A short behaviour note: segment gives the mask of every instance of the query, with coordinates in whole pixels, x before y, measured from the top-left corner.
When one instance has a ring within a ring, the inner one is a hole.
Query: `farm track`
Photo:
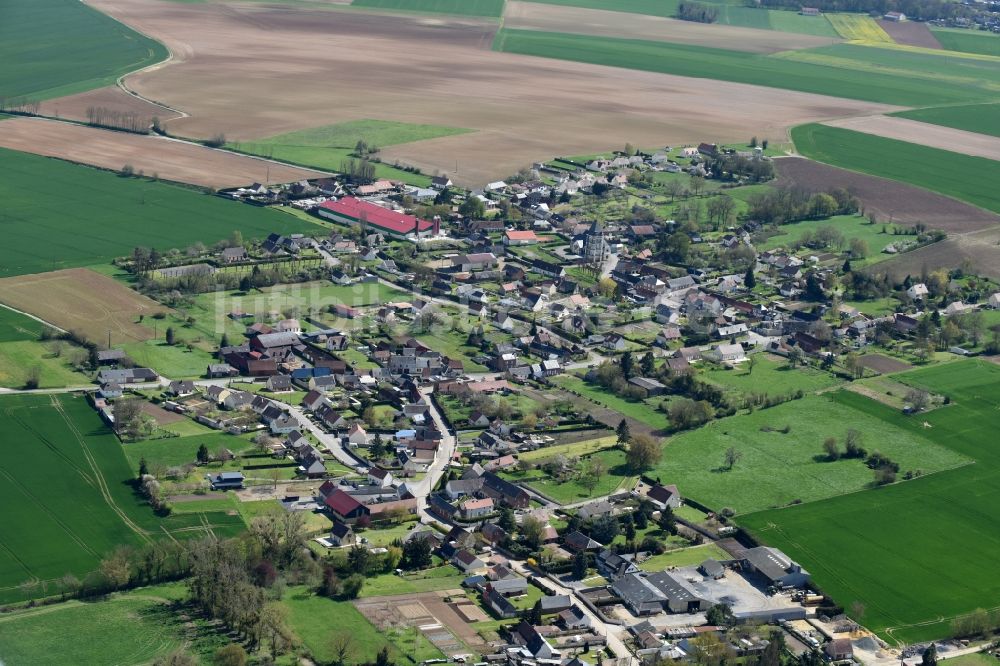
[[[94,472],[98,488],[107,504],[122,520],[128,527],[147,543],[153,543],[146,530],[139,526],[117,505],[112,496],[103,475],[82,434],[65,412],[57,396],[53,396],[49,399],[53,407],[62,418],[80,445],[86,459]]]

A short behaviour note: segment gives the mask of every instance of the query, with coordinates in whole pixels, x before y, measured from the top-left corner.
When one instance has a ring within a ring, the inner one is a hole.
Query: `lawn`
[[[952,404],[912,418],[862,397],[854,401],[861,411],[913,436],[918,435],[975,460],[977,464],[872,491],[855,493],[821,502],[745,516],[739,522],[769,544],[783,549],[811,572],[818,586],[847,608],[857,599],[867,606],[861,622],[884,636],[910,642],[944,637],[949,633],[951,618],[979,607],[992,608],[1000,594],[1000,579],[995,568],[996,554],[1000,549],[1000,442],[995,435],[1000,426],[1000,367],[985,361],[963,361],[894,375],[895,379],[949,396]]]
[[[995,95],[994,84],[1000,81],[1000,71],[991,63],[958,57],[909,52],[856,44],[845,44],[770,55],[750,55],[740,51],[639,40],[599,37],[539,31],[501,29],[494,40],[493,49],[521,54],[686,76],[730,81],[905,106],[985,101]]]
[[[0,504],[6,508],[0,515],[0,602],[43,594],[43,586],[18,591],[16,586],[26,580],[55,580],[70,572],[81,578],[96,567],[102,556],[118,545],[138,545],[174,531],[177,537],[199,536],[210,530],[225,538],[241,531],[243,523],[239,517],[217,512],[157,518],[128,482],[135,477],[118,441],[81,396],[65,394],[0,397],[0,430],[5,433],[0,443]],[[200,530],[184,531],[192,527],[204,527]],[[51,492],[50,487],[58,487],[61,492]]]
[[[553,383],[565,389],[574,391],[595,402],[624,415],[642,422],[655,429],[667,430],[670,426],[668,416],[645,402],[631,402],[617,396],[597,385],[587,383],[579,377],[571,375],[563,375],[552,378]]]
[[[450,564],[445,564],[435,568],[401,576],[391,573],[384,574],[367,578],[361,593],[361,597],[390,596],[404,594],[410,594],[460,588],[462,582],[467,576]]]
[[[472,360],[471,357],[481,354],[481,350],[476,347],[471,347],[465,344],[468,337],[466,333],[449,330],[441,330],[429,335],[425,334],[416,336],[417,341],[434,351],[436,351],[453,359],[463,361],[465,372],[488,372],[489,368]]]
[[[672,567],[679,567],[696,566],[708,559],[725,560],[732,559],[730,555],[712,542],[707,544],[672,550],[659,555],[655,555],[639,564],[640,568],[645,571],[660,571]]]
[[[521,453],[517,456],[519,460],[530,461],[536,461],[551,458],[559,455],[580,457],[616,446],[616,436],[605,437],[566,444],[555,445]]]
[[[0,160],[5,166],[5,176],[0,183],[0,200],[5,201],[0,221],[5,230],[5,241],[0,249],[0,277],[42,272],[108,262],[116,257],[130,254],[135,246],[154,247],[162,251],[174,248],[182,249],[198,241],[211,244],[228,237],[238,228],[246,238],[262,238],[273,232],[285,233],[317,231],[319,227],[270,210],[206,195],[191,189],[142,179],[120,177],[112,173],[57,160],[0,148]],[[60,182],[60,196],[51,196],[51,182]]]
[[[855,215],[840,215],[825,219],[802,221],[777,227],[778,233],[769,237],[758,248],[762,250],[769,250],[781,247],[788,249],[807,234],[813,233],[822,228],[831,227],[842,233],[845,240],[844,250],[848,248],[851,239],[858,238],[866,243],[869,251],[867,260],[852,260],[852,264],[860,265],[873,262],[889,255],[879,255],[887,245],[907,239],[906,237],[894,236],[889,228],[883,233],[884,224],[871,225],[866,217]],[[839,248],[830,248],[835,252]]]
[[[1000,104],[992,103],[909,110],[890,114],[897,116],[928,123],[1000,137]],[[993,39],[1000,45],[1000,37]]]
[[[682,494],[716,510],[728,507],[741,514],[786,505],[795,501],[810,502],[867,488],[873,483],[873,473],[859,460],[841,459],[830,463],[823,454],[822,443],[828,437],[836,438],[843,449],[843,440],[849,427],[862,431],[864,447],[871,451],[878,450],[900,464],[902,472],[919,469],[926,473],[948,469],[968,462],[968,458],[952,450],[939,446],[919,433],[902,429],[865,411],[867,399],[852,393],[839,392],[835,394],[813,395],[768,409],[714,421],[701,428],[672,438],[664,448],[662,461],[646,475],[679,485]],[[724,453],[731,446],[743,455],[732,470],[723,469]]]
[[[76,0],[0,0],[0,60],[6,65],[0,72],[0,96],[8,98],[23,96],[38,100],[68,95],[112,84],[119,76],[166,59],[168,55],[166,48],[157,42],[137,33],[110,17]]]
[[[496,17],[500,17],[504,9],[504,0],[354,0],[352,6],[356,7],[401,10],[460,15]]]
[[[751,370],[747,362],[734,370],[716,366],[700,372],[699,377],[730,392],[742,395],[761,393],[773,396],[784,396],[800,390],[806,393],[812,393],[835,386],[841,382],[829,373],[810,367],[791,368],[785,361],[763,353],[754,354],[755,364]]]
[[[253,142],[244,142],[229,145],[235,150],[251,154],[261,155],[297,164],[335,171],[340,171],[345,160],[350,159],[359,141],[364,141],[370,145],[383,147],[465,133],[470,129],[366,119],[301,130],[266,138]],[[429,176],[409,172],[387,164],[374,163],[376,177],[402,180],[414,185],[426,187],[430,182]],[[385,0],[384,4],[409,4],[398,0]],[[419,3],[430,3],[436,0],[414,0]],[[370,0],[377,3],[381,0]]]
[[[525,472],[516,471],[502,474],[503,477],[513,482],[520,482],[561,504],[569,504],[607,495],[629,485],[635,478],[629,474],[625,466],[625,452],[615,449],[592,454],[587,458],[600,458],[607,470],[592,489],[584,485],[578,476],[561,483],[545,474],[542,470],[536,469]]]
[[[196,462],[197,451],[202,444],[206,445],[209,451],[213,453],[222,448],[227,448],[238,454],[255,446],[246,439],[213,431],[209,434],[153,439],[122,444],[124,450],[133,468],[138,470],[139,461],[144,458],[150,468],[180,466]]]
[[[39,387],[44,388],[87,385],[90,381],[88,377],[74,369],[72,359],[76,354],[86,358],[86,353],[82,348],[63,342],[53,342],[45,343],[34,340],[0,342],[0,387],[23,388],[32,369],[37,369],[39,373]],[[58,346],[61,355],[56,355],[54,351]]]
[[[961,29],[930,28],[933,34],[943,48],[953,51],[992,56],[1000,56],[1000,37],[991,33]]]
[[[1000,162],[857,132],[815,124],[794,127],[791,133],[798,151],[807,157],[832,165],[904,182],[962,200],[995,212],[1000,212],[1000,190],[994,186],[1000,179]]]
[[[352,636],[352,647],[351,662],[372,663],[383,646],[389,648],[390,657],[394,662],[407,658],[382,632],[376,629],[351,603],[335,601],[314,595],[304,588],[294,587],[289,589],[282,602],[289,612],[289,625],[300,638],[315,659],[325,663],[333,661],[334,657],[330,638],[339,631]]]

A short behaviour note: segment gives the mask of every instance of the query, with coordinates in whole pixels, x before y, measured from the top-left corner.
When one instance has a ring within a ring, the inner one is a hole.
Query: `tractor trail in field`
[[[80,445],[86,459],[93,470],[99,490],[108,506],[117,514],[128,527],[147,543],[153,543],[147,532],[130,519],[127,515],[116,503],[111,495],[105,479],[90,450],[82,434],[65,412],[57,396],[53,395],[50,399],[52,406],[61,417]]]

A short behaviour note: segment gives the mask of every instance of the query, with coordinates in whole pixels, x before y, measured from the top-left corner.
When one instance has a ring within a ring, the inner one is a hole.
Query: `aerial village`
[[[934,354],[971,355],[992,344],[976,314],[1000,307],[997,285],[956,271],[916,274],[890,285],[853,270],[875,252],[896,253],[933,241],[935,232],[885,233],[886,220],[870,220],[887,238],[880,249],[820,232],[778,244],[769,242],[782,220],[864,214],[848,192],[789,193],[779,201],[739,198],[740,188],[771,178],[770,160],[762,149],[704,144],[642,154],[631,149],[585,162],[557,159],[470,192],[437,175],[427,189],[387,180],[320,179],[277,186],[260,184],[218,193],[255,206],[285,206],[317,220],[317,234],[242,239],[169,257],[141,250],[115,263],[136,276],[138,290],[191,316],[166,331],[168,345],[184,344],[188,329],[212,325],[217,336],[201,377],[178,379],[136,362],[119,346],[96,350],[95,407],[126,442],[156,437],[163,423],[192,422],[219,433],[190,462],[147,466],[160,502],[169,506],[173,497],[234,493],[241,503],[277,498],[286,510],[310,515],[311,547],[324,557],[387,559],[385,574],[406,585],[430,577],[454,577],[452,589],[414,594],[408,603],[359,606],[374,625],[414,627],[454,661],[533,666],[684,662],[777,664],[784,650],[832,663],[900,661],[810,583],[810,573],[777,548],[762,546],[728,521],[732,510],[687,499],[684,479],[663,475],[656,440],[734,414],[803,398],[795,380],[786,392],[726,389],[725,377],[758,376],[860,378]],[[932,408],[937,396],[913,391],[884,398],[905,414]],[[420,628],[429,608],[449,625]],[[739,466],[741,453],[732,447],[719,466]],[[877,312],[864,306],[870,300],[890,304]]]

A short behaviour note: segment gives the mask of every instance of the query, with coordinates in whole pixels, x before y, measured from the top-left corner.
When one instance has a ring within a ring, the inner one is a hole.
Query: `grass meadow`
[[[500,17],[504,9],[504,0],[354,0],[352,7],[413,11],[471,16]]]
[[[800,390],[806,393],[811,393],[836,386],[841,383],[836,377],[829,373],[815,368],[805,367],[791,368],[784,360],[768,354],[757,353],[752,371],[747,362],[734,369],[718,366],[709,367],[698,374],[699,378],[721,387],[728,393],[739,395],[749,395],[755,393],[762,393],[773,396],[785,396]]]
[[[953,51],[983,55],[1000,56],[1000,37],[991,33],[960,29],[931,28],[931,31],[943,48]]]
[[[112,84],[119,76],[166,59],[168,54],[164,46],[132,30],[108,16],[77,0],[32,0],[28,2],[13,0],[0,0],[0,62],[6,63],[0,72],[0,96],[10,98],[23,96],[38,100],[68,95]]]
[[[44,326],[40,322],[4,307],[0,307],[0,387],[17,388],[24,386],[31,368],[39,368],[39,386],[45,388],[89,383],[89,379],[72,368],[71,357],[78,348],[68,343],[58,342],[43,343],[38,340]],[[58,348],[59,354],[54,353]]]
[[[9,601],[45,594],[43,583],[31,589],[18,589],[24,581],[51,581],[71,572],[81,578],[95,568],[103,556],[118,545],[139,545],[155,537],[175,536],[179,538],[202,535],[210,530],[221,536],[231,536],[242,530],[242,520],[220,512],[158,518],[135,493],[129,481],[135,476],[119,442],[80,395],[52,395],[8,396],[0,398],[0,427],[5,435],[0,443],[0,502],[5,509],[0,515],[0,600]]]
[[[859,600],[867,607],[861,622],[890,640],[917,641],[947,636],[952,618],[980,607],[992,608],[1000,594],[1000,579],[995,564],[1000,545],[1000,442],[995,435],[1000,425],[1000,365],[970,359],[894,375],[896,380],[950,397],[953,403],[922,415],[908,417],[879,403],[856,396],[848,398],[855,409],[909,436],[932,441],[936,446],[976,460],[975,464],[867,492],[854,493],[810,504],[743,516],[738,521],[766,543],[781,548],[811,571],[816,584],[846,607]]]
[[[974,132],[996,136],[1000,136],[1000,103],[969,105],[918,109],[894,113],[893,115],[923,122]],[[1000,44],[1000,36],[996,38]]]
[[[1000,162],[858,132],[815,124],[809,124],[793,128],[791,134],[798,151],[811,159],[847,169],[892,179],[956,198],[995,212],[1000,212],[1000,190],[995,185],[1000,179]]]
[[[808,220],[780,226],[776,228],[777,233],[769,236],[759,247],[763,250],[772,250],[780,247],[788,249],[806,234],[827,227],[834,228],[842,233],[845,241],[844,250],[848,247],[851,239],[857,238],[862,240],[868,245],[869,256],[862,260],[852,260],[852,265],[860,266],[875,262],[887,257],[880,254],[885,247],[900,240],[899,236],[892,235],[890,226],[883,234],[883,224],[872,225],[867,218],[857,215],[842,215],[820,220]],[[839,248],[830,248],[835,251]]]
[[[626,468],[624,451],[614,449],[601,451],[587,456],[587,459],[598,458],[603,462],[606,472],[592,489],[588,488],[576,477],[561,483],[549,476],[539,469],[523,472],[519,471],[501,474],[511,482],[520,482],[561,504],[570,504],[614,493],[620,488],[629,484],[634,480]]]
[[[926,473],[950,468],[967,463],[969,459],[960,453],[938,445],[919,433],[906,430],[871,415],[856,406],[868,400],[854,394],[841,392],[834,394],[812,395],[768,409],[714,421],[699,429],[673,437],[665,445],[661,462],[646,475],[679,486],[684,495],[716,510],[728,507],[740,514],[787,505],[797,501],[809,502],[869,488],[873,481],[873,473],[858,459],[827,461],[822,449],[823,441],[829,437],[837,438],[841,448],[848,428],[862,431],[865,449],[878,450],[900,464],[902,472],[919,469]],[[731,470],[724,469],[724,453],[731,446],[743,456]]]
[[[730,81],[903,106],[911,106],[984,101],[995,97],[995,84],[1000,82],[1000,70],[993,62],[855,44],[846,44],[768,55],[753,55],[731,50],[639,40],[608,38],[539,31],[501,29],[492,46],[497,50],[536,56],[693,77]]]
[[[142,179],[122,178],[112,173],[57,160],[0,148],[0,159],[5,165],[5,176],[0,183],[0,198],[4,203],[0,223],[5,230],[5,241],[0,248],[0,277],[42,272],[107,262],[116,257],[129,254],[135,246],[154,247],[162,251],[174,248],[182,249],[198,241],[211,244],[230,236],[234,230],[240,230],[246,238],[264,238],[271,232],[286,233],[314,231],[319,228],[289,215],[207,195],[191,189]],[[59,182],[60,196],[52,196],[52,182]]]
[[[668,416],[654,407],[650,402],[644,401],[632,402],[613,394],[597,385],[589,384],[581,378],[573,375],[560,375],[552,379],[553,383],[565,389],[569,389],[582,395],[586,398],[603,406],[619,412],[623,415],[640,421],[655,429],[664,430],[669,429],[670,425]]]

